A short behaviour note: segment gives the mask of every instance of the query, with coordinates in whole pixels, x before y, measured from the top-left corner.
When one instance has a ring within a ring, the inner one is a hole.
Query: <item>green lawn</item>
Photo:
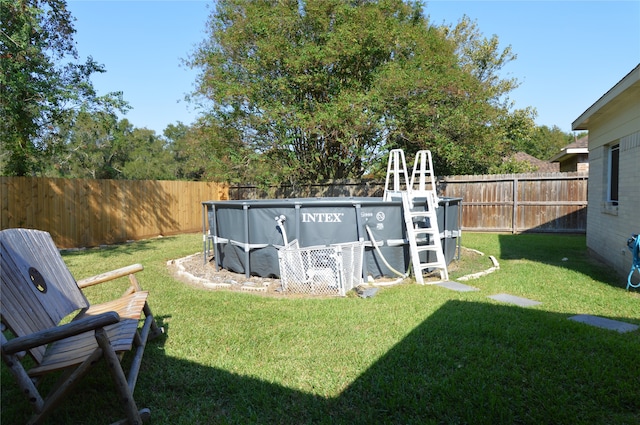
[[[151,291],[150,305],[166,330],[166,335],[148,344],[136,392],[138,406],[151,408],[153,424],[303,424],[308,423],[355,424],[386,423],[411,424],[640,424],[640,331],[622,334],[566,320],[570,316],[584,312],[640,325],[640,292],[625,290],[622,280],[587,256],[584,236],[463,234],[463,245],[495,256],[501,265],[499,271],[466,283],[481,289],[476,292],[457,292],[431,285],[406,284],[381,289],[374,298],[286,299],[234,292],[201,290],[172,279],[165,262],[200,251],[202,235],[186,235],[128,244],[112,248],[66,253],[64,258],[77,279],[138,261],[147,268],[138,276],[144,288]],[[103,423],[121,418],[106,372],[82,383],[67,402],[57,410],[48,423]],[[30,412],[27,403],[14,389],[13,379],[2,366],[2,425],[23,422]],[[487,295],[506,293],[541,301],[539,306],[524,309],[487,299]],[[89,299],[98,300],[114,296],[122,289],[114,287],[90,290]],[[478,265],[463,265],[451,277],[455,278]],[[476,260],[492,266],[486,256]]]

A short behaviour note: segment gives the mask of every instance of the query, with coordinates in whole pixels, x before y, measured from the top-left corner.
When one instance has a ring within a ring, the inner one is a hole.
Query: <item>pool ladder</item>
[[[427,150],[418,151],[415,158],[413,171],[409,182],[405,157],[403,149],[395,149],[390,152],[383,200],[390,201],[401,199],[403,208],[403,213],[409,245],[413,270],[416,281],[420,284],[425,284],[423,272],[438,270],[442,281],[448,281],[448,273],[447,266],[443,251],[436,210],[439,202],[433,169],[431,152]],[[425,199],[425,210],[415,209],[416,199]],[[436,261],[430,261],[429,253],[434,253]],[[426,257],[426,261],[421,260]]]

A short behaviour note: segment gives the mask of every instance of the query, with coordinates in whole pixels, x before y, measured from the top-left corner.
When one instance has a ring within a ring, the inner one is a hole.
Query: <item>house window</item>
[[[619,172],[619,143],[610,147],[609,151],[608,160],[608,180],[607,201],[613,205],[617,205],[619,199],[618,194]]]

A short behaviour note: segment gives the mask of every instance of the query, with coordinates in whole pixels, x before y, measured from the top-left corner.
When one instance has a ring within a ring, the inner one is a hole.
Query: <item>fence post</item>
[[[518,197],[518,177],[514,175],[513,184],[513,199],[512,222],[512,234],[518,233],[517,232],[518,227],[517,224],[517,219]]]

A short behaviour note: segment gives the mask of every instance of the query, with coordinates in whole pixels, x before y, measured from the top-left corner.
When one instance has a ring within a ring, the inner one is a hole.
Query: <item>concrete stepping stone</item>
[[[610,330],[614,330],[621,333],[631,332],[637,330],[639,326],[624,322],[591,315],[586,314],[574,315],[576,316],[569,317],[569,319],[574,321],[587,324],[593,326]]]
[[[439,282],[437,285],[447,289],[462,292],[479,291],[479,289],[475,287],[467,285],[453,281],[446,281],[442,282]]]
[[[498,301],[513,304],[523,307],[529,307],[541,304],[543,303],[525,298],[515,296],[507,294],[498,294],[492,295],[487,297]]]

